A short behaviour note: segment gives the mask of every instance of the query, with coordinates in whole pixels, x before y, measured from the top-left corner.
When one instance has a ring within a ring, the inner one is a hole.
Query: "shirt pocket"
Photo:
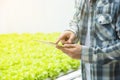
[[[96,33],[96,37],[98,37],[98,39],[102,40],[100,41],[113,40],[115,35],[115,30],[113,29],[115,29],[112,23],[112,18],[110,14],[97,14],[95,18],[95,22],[96,26],[95,25]]]
[[[113,23],[112,22],[112,16],[111,18],[110,14],[97,14],[96,17],[96,21],[97,23],[102,25],[107,24]]]

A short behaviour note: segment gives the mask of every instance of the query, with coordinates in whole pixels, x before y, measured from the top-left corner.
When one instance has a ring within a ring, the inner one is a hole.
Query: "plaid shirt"
[[[90,75],[91,80],[120,80],[120,0],[91,0],[89,3],[89,0],[76,0],[75,6],[76,10],[74,17],[70,24],[69,30],[73,31],[76,35],[78,40],[81,42],[82,48],[81,56],[81,60],[82,76],[83,80],[86,80],[85,66],[86,62],[90,64]],[[88,20],[92,24],[88,25],[90,26],[90,47],[86,46],[85,47],[85,42],[88,24]]]

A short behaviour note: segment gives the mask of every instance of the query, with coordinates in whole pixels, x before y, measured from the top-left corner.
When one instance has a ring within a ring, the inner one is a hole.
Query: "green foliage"
[[[66,73],[71,69],[76,69],[78,68],[80,64],[79,61],[72,59],[58,50],[53,46],[48,45],[33,41],[36,40],[41,40],[50,41],[54,42],[57,38],[59,35],[59,33],[46,33],[48,34],[42,33],[33,33],[35,34],[26,33],[20,34],[14,33],[10,34],[1,34],[0,37],[0,80],[45,80],[49,78],[52,80],[53,80],[62,72]]]

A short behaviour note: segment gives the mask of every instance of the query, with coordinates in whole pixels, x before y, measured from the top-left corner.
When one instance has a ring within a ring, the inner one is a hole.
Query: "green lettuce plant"
[[[16,33],[11,33],[13,34],[0,34],[0,80],[45,80],[49,79],[53,80],[55,79],[62,73],[66,74],[69,70],[75,70],[79,68],[80,62],[77,60],[72,59],[60,51],[55,48],[54,46],[48,45],[33,41],[34,40],[39,40],[50,41],[55,42],[55,41],[59,35],[59,33],[46,33],[48,34],[42,33],[33,33],[35,34],[28,33],[24,33],[20,34]]]

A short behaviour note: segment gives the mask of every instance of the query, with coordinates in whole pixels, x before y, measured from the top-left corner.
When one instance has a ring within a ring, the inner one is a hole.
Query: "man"
[[[70,24],[70,25],[69,29],[67,29],[61,34],[56,42],[57,44],[60,42],[64,45],[62,46],[56,46],[57,48],[61,50],[69,56],[76,59],[81,59],[82,78],[82,80],[120,80],[120,0],[80,0],[76,0],[76,12],[72,21]],[[75,44],[75,42],[77,42],[80,41],[80,44]]]

